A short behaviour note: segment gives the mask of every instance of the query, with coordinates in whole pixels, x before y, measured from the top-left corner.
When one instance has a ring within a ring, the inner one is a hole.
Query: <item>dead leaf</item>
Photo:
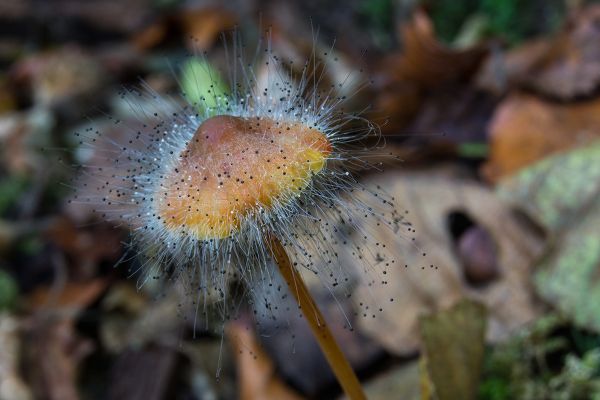
[[[289,93],[272,76],[276,76],[283,80],[288,80],[296,86],[300,84],[299,80],[304,76],[308,81],[303,83],[308,89],[314,84],[322,96],[334,96],[345,99],[337,108],[354,109],[363,108],[368,89],[363,87],[367,81],[360,59],[353,59],[347,53],[340,51],[334,43],[323,44],[318,40],[312,40],[310,36],[299,35],[295,32],[290,33],[289,26],[283,26],[280,21],[276,20],[269,20],[269,37],[271,48],[281,63],[266,63],[266,59],[258,63],[254,85],[260,93],[268,86],[273,98],[287,97]],[[335,91],[331,92],[334,87]]]
[[[570,17],[563,30],[556,37],[549,39],[545,38],[535,39],[503,55],[494,54],[488,59],[477,80],[482,87],[501,92],[515,86],[533,89],[542,94],[563,100],[567,100],[592,94],[600,85],[600,6],[592,4],[580,10]]]
[[[401,39],[404,47],[400,56],[396,58],[395,75],[402,80],[412,80],[418,82],[427,87],[434,87],[444,83],[456,81],[469,76],[476,69],[486,52],[486,48],[477,46],[469,49],[453,49],[444,45],[436,38],[432,22],[424,12],[418,10],[410,23],[401,26]]]
[[[375,108],[376,112],[375,117],[382,116],[388,117],[391,122],[387,125],[383,126],[384,132],[396,134],[401,127],[415,114],[419,107],[425,89],[430,89],[469,78],[488,51],[482,46],[476,46],[465,49],[453,49],[443,44],[436,38],[432,22],[424,12],[417,11],[410,22],[402,24],[400,32],[403,48],[401,52],[387,57],[377,69],[377,76],[375,80],[376,85],[375,89],[378,94]]]
[[[42,177],[47,175],[48,169],[47,163],[44,159],[40,149],[50,143],[51,130],[55,125],[55,117],[46,110],[39,108],[24,112],[11,112],[0,116],[0,136],[2,163],[10,172],[26,176]]]
[[[71,258],[72,262],[77,265],[75,270],[76,278],[87,279],[95,275],[98,264],[103,261],[116,262],[122,253],[122,235],[120,231],[105,224],[95,225],[84,229],[78,228],[73,220],[63,217],[59,217],[46,229],[45,236]]]
[[[555,40],[551,50],[545,57],[540,60],[540,64],[532,72],[532,86],[542,93],[562,99],[568,99],[591,94],[600,86],[600,5],[590,5],[580,11],[569,20],[564,33]]]
[[[489,91],[497,95],[501,95],[529,80],[529,74],[534,70],[541,59],[550,52],[553,42],[547,38],[537,38],[524,43],[516,48],[509,51],[505,51],[497,47],[492,50],[476,75],[476,83],[479,88]]]
[[[19,337],[20,329],[19,322],[15,317],[8,314],[0,314],[0,347],[2,350],[2,357],[0,357],[0,399],[5,400],[27,400],[34,399],[30,389],[21,377],[20,364],[20,359],[22,351],[22,345]]]
[[[397,131],[396,134],[403,132],[407,138],[402,145],[409,145],[415,143],[420,143],[422,147],[430,149],[437,145],[445,144],[449,147],[446,155],[455,155],[457,146],[466,143],[486,143],[486,128],[498,102],[495,98],[481,91],[476,90],[469,86],[457,84],[430,93],[424,97],[418,113],[401,131]]]
[[[559,233],[573,223],[578,223],[581,218],[582,214],[597,203],[600,184],[600,142],[597,140],[588,145],[544,159],[517,174],[503,181],[498,185],[497,190],[501,197],[514,206],[519,208],[550,233]]]
[[[464,300],[447,310],[421,318],[420,326],[426,360],[426,371],[431,380],[436,398],[440,400],[468,399],[476,399],[483,362],[485,346],[484,340],[486,320],[486,310],[480,303]]]
[[[7,81],[4,76],[0,75],[0,115],[13,110],[17,107],[17,101],[16,97]]]
[[[241,323],[232,322],[227,325],[226,334],[237,360],[240,397],[243,400],[266,400],[270,399],[289,400],[299,400],[303,398],[286,386],[280,379],[275,376],[275,369],[273,363],[260,347],[254,333],[248,327]]]
[[[366,396],[370,400],[387,400],[391,399],[414,400],[421,400],[425,399],[421,395],[420,384],[419,361],[412,362],[395,367],[366,383],[364,388]]]
[[[140,348],[145,345],[158,343],[167,346],[176,346],[180,338],[181,331],[185,321],[180,312],[180,305],[186,301],[176,289],[167,290],[155,300],[150,299],[147,294],[137,290],[127,282],[112,287],[102,302],[102,306],[107,312],[100,325],[99,334],[103,345],[109,352],[118,353],[128,348]]]
[[[109,311],[122,310],[129,314],[133,315],[142,313],[148,306],[149,298],[140,291],[135,289],[131,282],[116,282],[110,289],[102,301],[102,306],[104,310]]]
[[[79,364],[92,350],[92,342],[79,338],[75,331],[73,320],[68,317],[64,318],[55,318],[40,312],[33,318],[25,336],[24,348],[26,349],[26,357],[24,363],[28,366],[27,370],[28,380],[31,384],[36,398],[42,398],[50,400],[78,400],[77,377],[79,369]]]
[[[68,282],[63,286],[38,287],[28,296],[27,301],[28,306],[35,310],[58,309],[74,309],[76,313],[80,312],[94,302],[104,291],[108,285],[108,280],[98,278],[87,282]]]
[[[31,24],[35,23],[37,28],[48,28],[54,23],[60,22],[61,27],[60,32],[51,32],[55,34],[61,34],[66,28],[70,34],[70,29],[74,30],[78,27],[81,31],[83,26],[92,30],[96,29],[101,32],[122,33],[128,33],[137,28],[141,22],[147,19],[152,9],[146,0],[133,0],[125,2],[118,0],[91,0],[82,2],[78,0],[62,0],[58,3],[40,3],[34,0],[20,0],[0,3],[0,16],[23,23]]]
[[[432,170],[419,173],[388,172],[368,183],[384,188],[395,199],[395,203],[411,211],[406,217],[412,224],[414,241],[381,229],[374,232],[372,240],[384,244],[395,261],[394,266],[387,269],[385,279],[388,283],[374,289],[368,286],[373,278],[360,271],[361,283],[353,295],[375,310],[382,308],[375,318],[358,319],[359,330],[375,339],[389,351],[401,355],[411,354],[419,348],[418,318],[421,314],[447,308],[466,296],[485,304],[490,311],[487,336],[490,341],[501,340],[537,316],[540,311],[530,288],[529,281],[533,261],[540,253],[542,244],[540,239],[522,226],[507,206],[490,191],[478,183],[455,177],[446,177]],[[497,249],[498,276],[484,286],[469,284],[448,225],[449,216],[457,212],[464,213],[488,232]],[[356,265],[350,257],[346,262],[350,265]]]
[[[121,353],[112,368],[108,390],[107,399],[112,400],[159,400],[168,398],[169,389],[175,379],[175,374],[177,355],[173,348],[163,347],[148,347],[139,350],[129,349]]]
[[[196,52],[201,52],[210,49],[217,41],[222,33],[235,27],[238,20],[238,16],[225,8],[213,6],[191,8],[182,8],[171,14],[167,14],[151,23],[132,37],[131,41],[136,48],[143,51],[156,47],[172,36],[182,37],[189,50]]]
[[[152,23],[133,35],[131,41],[134,47],[141,51],[149,50],[160,44],[166,37],[169,30],[169,26],[166,19],[161,19]]]
[[[583,145],[600,136],[600,99],[570,104],[556,104],[527,94],[513,94],[504,100],[498,107],[489,125],[490,147],[489,161],[485,164],[483,172],[484,176],[491,181],[496,181],[501,178],[512,174],[524,167],[550,154],[576,146]]]
[[[201,340],[195,339],[184,342],[178,346],[179,351],[189,360],[190,365],[188,378],[194,394],[195,398],[203,398],[232,399],[239,398],[237,380],[234,362],[230,346],[224,344],[218,336],[211,339],[205,338]]]
[[[598,281],[600,266],[600,196],[600,142],[596,141],[591,145],[542,160],[502,183],[499,187],[500,194],[509,201],[522,209],[549,232],[550,239],[535,276],[536,288],[541,296],[566,314],[577,324],[589,329],[600,330],[600,321],[597,310],[600,303],[600,285]]]
[[[417,113],[422,103],[424,97],[422,89],[418,83],[409,81],[403,81],[395,82],[385,79],[380,80],[376,80],[375,89],[376,94],[374,110],[369,114],[369,118],[379,123],[383,134],[395,135],[403,129]]]
[[[16,63],[12,68],[11,73],[14,81],[24,86],[29,87],[33,94],[34,102],[43,107],[60,107],[64,109],[79,106],[82,100],[97,101],[99,92],[103,87],[107,77],[100,62],[91,54],[76,46],[65,46],[55,50],[39,53],[23,59]]]
[[[234,27],[237,21],[236,15],[222,8],[214,7],[206,7],[197,9],[187,10],[183,10],[179,16],[179,19],[185,34],[186,41],[189,48],[195,51],[201,51],[209,49],[215,42],[221,33]]]

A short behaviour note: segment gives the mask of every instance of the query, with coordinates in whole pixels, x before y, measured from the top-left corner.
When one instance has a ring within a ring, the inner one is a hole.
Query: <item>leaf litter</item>
[[[514,398],[528,392],[544,396],[543,385],[572,398],[596,393],[600,322],[596,315],[599,258],[598,205],[598,97],[599,74],[598,6],[574,7],[560,30],[505,47],[489,38],[481,19],[478,29],[465,25],[453,48],[436,35],[440,14],[402,2],[397,18],[380,18],[377,6],[339,14],[331,21],[313,21],[327,27],[314,38],[295,33],[297,16],[313,12],[309,4],[295,4],[288,9],[265,4],[274,28],[274,45],[288,57],[303,61],[314,45],[324,53],[332,36],[339,35],[336,67],[326,68],[324,86],[337,85],[349,71],[365,68],[374,81],[352,100],[380,125],[390,151],[401,156],[386,160],[385,173],[359,176],[365,184],[382,186],[408,213],[415,241],[375,231],[369,233],[395,255],[396,266],[386,268],[385,285],[376,288],[350,254],[341,254],[353,277],[344,288],[353,300],[339,304],[313,284],[311,288],[329,317],[342,327],[351,318],[353,330],[334,331],[356,367],[363,373],[370,398],[391,398],[402,392],[409,398]],[[218,36],[237,23],[253,35],[261,29],[247,7],[181,7],[169,1],[160,6],[141,0],[125,5],[93,1],[83,6],[67,0],[41,17],[31,1],[7,8],[2,17],[47,29],[53,16],[60,17],[62,31],[49,29],[48,47],[34,33],[25,35],[29,47],[14,53],[16,33],[0,37],[0,113],[0,188],[0,266],[7,276],[0,320],[0,341],[9,356],[1,359],[2,398],[124,398],[171,398],[178,395],[194,398],[329,398],[338,395],[327,370],[314,367],[322,362],[296,320],[288,321],[299,334],[291,339],[284,328],[267,338],[250,315],[229,324],[224,337],[205,331],[192,336],[193,316],[183,311],[176,293],[154,284],[137,291],[126,270],[136,267],[123,246],[124,228],[116,230],[92,220],[88,209],[64,205],[64,161],[40,151],[40,147],[78,148],[65,134],[90,125],[110,127],[114,139],[124,134],[111,118],[94,109],[94,104],[118,109],[119,85],[130,86],[139,76],[162,93],[177,86],[170,66],[159,58],[197,62],[180,49],[198,49],[219,58]],[[561,322],[537,331],[549,309],[562,313]],[[355,43],[368,43],[372,50],[360,59]],[[368,29],[350,19],[369,17]],[[518,369],[534,362],[546,367]],[[343,26],[352,27],[352,35],[344,35]],[[79,148],[79,157],[95,157]],[[458,378],[450,380],[447,370],[453,370]],[[211,69],[212,57],[201,60]]]

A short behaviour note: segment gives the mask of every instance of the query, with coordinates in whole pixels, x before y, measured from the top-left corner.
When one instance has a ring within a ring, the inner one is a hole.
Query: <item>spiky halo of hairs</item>
[[[143,260],[132,274],[139,273],[138,286],[142,286],[150,279],[166,278],[181,283],[190,303],[195,305],[195,316],[206,316],[209,303],[216,304],[222,319],[234,317],[237,305],[230,293],[231,281],[241,281],[248,292],[256,314],[272,319],[287,318],[285,311],[278,309],[278,304],[288,295],[271,260],[268,235],[274,235],[282,242],[294,264],[306,273],[312,273],[335,298],[340,293],[350,297],[349,283],[357,271],[340,262],[340,253],[351,253],[361,266],[364,274],[375,274],[372,283],[394,262],[379,243],[370,243],[370,229],[388,229],[395,233],[408,227],[389,196],[380,187],[375,191],[363,186],[355,177],[355,171],[376,168],[367,160],[381,145],[381,138],[377,127],[358,114],[345,113],[342,108],[351,96],[335,94],[350,86],[359,91],[356,82],[364,79],[350,74],[323,91],[322,84],[325,74],[323,59],[334,60],[332,48],[318,55],[316,49],[295,78],[291,62],[282,61],[273,51],[269,38],[264,49],[262,64],[246,63],[239,44],[235,43],[229,55],[228,75],[231,90],[227,93],[219,91],[213,79],[197,85],[207,85],[206,96],[193,104],[181,97],[177,101],[160,95],[144,83],[141,90],[129,89],[122,95],[143,125],[142,131],[130,127],[128,139],[118,143],[93,130],[78,134],[82,148],[88,147],[112,161],[110,167],[91,164],[81,165],[83,175],[96,184],[85,183],[83,191],[74,197],[78,201],[93,204],[104,219],[132,227],[132,247]],[[201,123],[215,115],[227,115],[260,121],[266,119],[287,123],[297,123],[316,129],[325,135],[332,148],[322,169],[309,177],[300,193],[288,193],[268,206],[258,204],[249,212],[240,216],[240,227],[225,238],[201,239],[183,226],[177,230],[167,227],[157,208],[165,203],[163,177],[176,169],[183,154]],[[262,78],[256,75],[257,68],[262,68]],[[369,223],[356,223],[365,218]],[[367,316],[366,311],[354,314]]]

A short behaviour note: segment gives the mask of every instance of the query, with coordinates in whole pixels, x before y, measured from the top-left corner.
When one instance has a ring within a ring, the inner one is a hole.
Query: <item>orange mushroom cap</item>
[[[208,118],[200,125],[187,146],[180,155],[178,163],[163,179],[160,186],[158,213],[168,229],[183,230],[191,233],[201,240],[225,238],[238,230],[244,218],[258,212],[264,212],[279,204],[284,204],[302,193],[310,183],[312,177],[323,169],[332,149],[325,134],[316,129],[297,122],[287,122],[266,118],[247,118],[224,115]]]

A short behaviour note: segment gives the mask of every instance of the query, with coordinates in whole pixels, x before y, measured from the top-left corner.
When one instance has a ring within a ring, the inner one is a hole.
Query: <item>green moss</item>
[[[553,31],[559,26],[564,14],[564,2],[555,0],[535,1],[509,0],[481,0],[480,10],[489,17],[489,28],[491,33],[504,39],[511,44],[515,44],[529,37]]]
[[[372,36],[377,45],[382,48],[386,48],[391,45],[394,28],[394,6],[392,0],[364,0],[359,3],[358,9],[358,13],[361,18],[363,26],[365,26]]]
[[[470,16],[478,11],[480,0],[432,0],[427,3],[430,9],[430,13],[438,35],[441,39],[448,43],[451,43],[460,30],[463,24]]]
[[[500,378],[493,377],[486,380],[482,383],[480,387],[479,396],[481,399],[496,400],[507,400],[511,399],[511,393],[510,386],[508,380]]]
[[[573,347],[572,331],[563,319],[550,315],[540,319],[527,329],[522,331],[510,340],[489,350],[486,355],[483,379],[479,391],[479,398],[485,400],[501,400],[510,399],[533,400],[543,399],[552,400],[598,399],[600,395],[600,349],[594,347],[580,356]]]
[[[448,43],[452,43],[456,36],[461,30],[466,21],[474,15],[481,15],[485,17],[487,22],[486,32],[487,36],[500,38],[512,45],[516,44],[530,37],[551,32],[559,27],[565,15],[565,5],[563,0],[533,0],[529,1],[515,0],[429,0],[424,2],[428,7],[438,34],[441,39]]]
[[[28,185],[28,181],[25,177],[14,175],[4,179],[0,181],[0,215],[5,215],[8,210],[18,201],[22,193],[26,190]]]
[[[18,289],[16,284],[14,280],[11,275],[4,271],[5,270],[0,269],[0,311],[4,311],[12,308],[16,300],[18,293]]]

